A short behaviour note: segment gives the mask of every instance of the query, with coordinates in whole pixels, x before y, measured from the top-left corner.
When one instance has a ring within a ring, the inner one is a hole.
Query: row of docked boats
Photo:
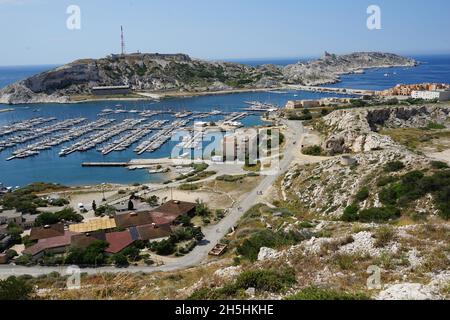
[[[7,158],[8,161],[15,159],[20,159],[38,155],[40,151],[47,150],[62,144],[79,138],[84,135],[100,129],[105,126],[110,124],[116,120],[110,119],[99,119],[99,120],[87,123],[80,126],[75,127],[71,129],[66,132],[60,133],[50,137],[47,137],[32,144],[26,146],[22,148],[18,149],[13,152],[11,157]]]

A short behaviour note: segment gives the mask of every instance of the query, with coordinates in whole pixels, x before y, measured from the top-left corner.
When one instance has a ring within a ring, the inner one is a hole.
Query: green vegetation
[[[35,195],[35,193],[56,191],[66,188],[58,184],[35,183],[30,185],[23,188],[17,190],[11,193],[8,193],[1,198],[0,203],[6,209],[15,209],[20,212],[24,213],[37,214],[37,207],[44,207],[48,206],[49,202]]]
[[[433,122],[431,122],[427,125],[426,129],[431,130],[441,130],[446,128],[446,126],[445,125]]]
[[[406,167],[405,166],[402,161],[393,161],[395,162],[390,162],[385,165],[384,170],[386,172],[397,172],[402,170]]]
[[[363,100],[359,99],[353,99],[349,102],[351,103],[351,107],[353,108],[357,108],[366,107],[369,103]]]
[[[375,222],[380,223],[399,218],[401,214],[400,210],[397,209],[393,207],[382,207],[380,208],[372,208],[360,211],[358,217],[358,221],[363,222],[369,223],[370,222]]]
[[[232,182],[236,182],[241,181],[247,177],[249,175],[224,175],[216,177],[216,180],[219,181]]]
[[[359,208],[357,205],[353,204],[345,208],[343,215],[341,218],[342,221],[349,222],[357,221],[358,219],[358,214]]]
[[[224,287],[216,289],[204,288],[196,291],[188,298],[191,300],[222,300],[245,297],[245,291],[249,288],[254,288],[258,291],[278,293],[283,291],[296,283],[295,272],[291,269],[287,269],[285,270],[252,270],[246,271],[240,274],[234,283],[226,285]]]
[[[375,247],[380,248],[384,247],[389,243],[394,240],[395,236],[395,232],[393,228],[389,226],[382,226],[376,230],[375,235],[376,242],[375,243]]]
[[[358,202],[362,202],[368,199],[369,197],[369,191],[368,187],[363,187],[356,195],[355,197]]]
[[[179,186],[179,190],[188,191],[194,191],[200,189],[200,185],[199,184],[185,183],[187,184],[183,184]]]
[[[115,266],[120,268],[124,267],[128,267],[129,265],[128,259],[127,258],[124,254],[120,253],[119,254],[115,254],[112,258],[113,261]]]
[[[288,120],[299,121],[309,121],[313,119],[313,116],[309,109],[303,109],[301,114],[299,114],[296,112],[291,111],[287,113],[286,117],[287,115]]]
[[[23,279],[19,278],[13,276],[8,278],[5,280],[0,280],[0,301],[5,300],[30,300],[31,296],[34,291],[33,287],[29,284]]]
[[[106,261],[106,254],[104,253],[105,249],[109,247],[109,245],[107,242],[98,240],[93,243],[84,249],[80,248],[70,248],[67,256],[65,262],[67,264],[73,264],[81,266],[98,266],[103,265]]]
[[[304,148],[303,147],[302,153],[306,155],[315,156],[324,156],[324,152],[321,146],[316,145],[308,147]]]
[[[242,256],[242,258],[252,261],[256,261],[260,250],[262,247],[266,247],[275,249],[283,247],[297,244],[306,239],[302,234],[293,231],[286,233],[280,231],[276,232],[269,230],[263,230],[253,234],[250,238],[246,239],[236,250],[238,254]]]
[[[439,169],[437,170],[444,169],[448,169],[449,167],[447,163],[439,161],[433,161],[430,163],[433,169]]]
[[[83,221],[83,216],[79,214],[78,214],[71,208],[67,208],[55,213],[47,212],[40,214],[37,218],[35,223],[37,227],[38,226],[50,225],[55,224],[62,221],[69,222],[73,222],[78,223]]]
[[[103,205],[97,208],[96,207],[95,214],[97,216],[102,216],[106,215],[110,216],[115,214],[116,210],[113,206],[107,205]]]
[[[195,227],[191,225],[186,224],[186,226],[178,229],[171,234],[169,238],[158,242],[153,242],[149,244],[149,249],[155,252],[159,255],[166,256],[174,254],[177,248],[177,244],[187,241],[190,241],[190,244],[186,247],[182,248],[181,252],[178,254],[185,254],[194,249],[194,248],[204,237],[204,236],[200,228]],[[186,252],[186,249],[190,251]]]
[[[434,195],[435,204],[439,208],[441,215],[444,219],[450,219],[450,204],[448,200],[450,195],[450,170],[440,170],[430,176],[426,176],[422,171],[413,171],[406,174],[397,182],[389,185],[380,192],[380,201],[384,204],[390,206],[395,206],[403,208],[409,206],[413,201],[417,200],[430,193]]]
[[[310,301],[315,300],[325,301],[340,300],[371,300],[370,296],[364,293],[349,293],[344,291],[340,291],[331,289],[324,289],[316,287],[310,287],[304,289],[297,293],[286,298],[286,300],[306,300]]]

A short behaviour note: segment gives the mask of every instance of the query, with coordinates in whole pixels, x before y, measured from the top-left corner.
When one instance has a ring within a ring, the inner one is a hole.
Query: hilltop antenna
[[[121,54],[124,55],[125,53],[125,42],[124,35],[123,26],[121,26]]]

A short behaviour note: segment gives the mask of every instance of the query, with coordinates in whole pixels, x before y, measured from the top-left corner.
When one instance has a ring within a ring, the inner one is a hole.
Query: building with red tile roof
[[[118,214],[115,216],[116,226],[122,228],[126,228],[143,225],[152,224],[153,220],[151,214],[147,211],[142,211],[140,212],[131,212],[122,214]]]
[[[69,231],[65,231],[63,235],[44,239],[40,239],[36,244],[24,250],[22,254],[27,254],[32,255],[34,259],[38,259],[40,257],[46,252],[59,253],[63,253],[66,251],[67,247],[71,245],[72,236],[77,234]]]
[[[119,232],[107,233],[106,236],[106,240],[109,244],[109,247],[104,251],[107,253],[111,254],[115,254],[120,252],[134,243],[135,239],[134,240],[129,230],[125,230],[127,231]]]
[[[138,234],[140,240],[148,241],[149,240],[157,240],[166,238],[170,236],[172,232],[171,226],[166,224],[164,225],[159,225],[161,226],[153,225],[147,225],[135,227],[136,230]]]
[[[43,226],[41,227],[36,227],[31,229],[30,238],[31,241],[63,236],[65,233],[64,223],[58,223],[56,224]]]
[[[167,202],[158,208],[154,210],[152,210],[152,214],[155,213],[160,213],[166,216],[171,216],[171,217],[175,216],[178,217],[184,215],[194,215],[197,204],[195,203],[186,202],[174,200],[172,200]]]

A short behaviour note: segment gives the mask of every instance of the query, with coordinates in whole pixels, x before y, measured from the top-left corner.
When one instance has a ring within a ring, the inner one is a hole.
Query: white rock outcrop
[[[262,247],[259,252],[258,257],[258,261],[274,260],[280,257],[282,253],[279,252],[273,249],[265,247]]]

